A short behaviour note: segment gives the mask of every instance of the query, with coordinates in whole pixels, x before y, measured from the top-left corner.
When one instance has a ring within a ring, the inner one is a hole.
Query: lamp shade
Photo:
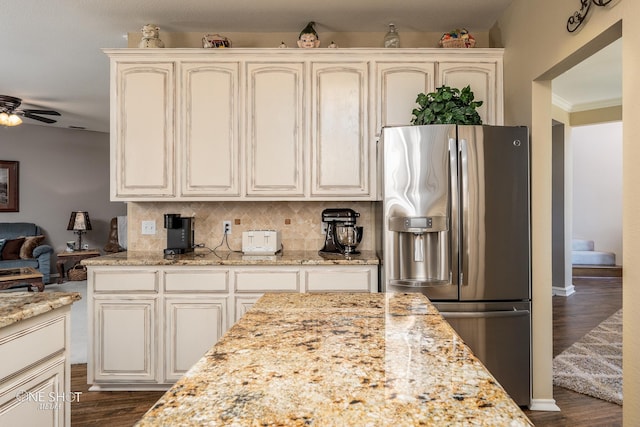
[[[22,119],[17,115],[13,113],[9,114],[6,112],[1,112],[0,115],[0,125],[7,126],[16,126],[22,123]]]
[[[92,230],[92,228],[88,212],[80,211],[75,211],[71,213],[69,222],[66,230],[81,231]]]

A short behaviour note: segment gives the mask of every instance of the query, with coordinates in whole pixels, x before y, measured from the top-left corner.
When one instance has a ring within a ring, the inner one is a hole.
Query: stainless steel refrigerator
[[[383,270],[382,291],[420,292],[426,295],[517,403],[522,406],[530,405],[531,387],[531,318],[530,181],[530,155],[528,131],[526,127],[486,126],[429,125],[385,127],[382,133],[383,200],[382,207],[384,219],[382,246]]]

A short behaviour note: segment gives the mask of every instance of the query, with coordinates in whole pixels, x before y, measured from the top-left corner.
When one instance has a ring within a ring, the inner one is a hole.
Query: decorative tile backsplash
[[[267,229],[280,230],[284,250],[319,250],[324,242],[324,236],[321,232],[321,211],[326,208],[350,208],[360,213],[357,224],[364,227],[363,239],[358,249],[375,250],[374,221],[375,202],[282,202],[266,202],[238,201],[236,202],[193,202],[189,203],[167,202],[128,202],[128,250],[153,251],[166,249],[166,232],[164,228],[164,214],[171,213],[195,217],[195,244],[203,244],[212,249],[223,243],[222,222],[229,219],[232,223],[232,232],[227,238],[229,246],[232,250],[241,250],[242,232],[254,229]],[[142,235],[142,221],[154,220],[156,224],[156,235]],[[225,242],[218,250],[227,250]]]

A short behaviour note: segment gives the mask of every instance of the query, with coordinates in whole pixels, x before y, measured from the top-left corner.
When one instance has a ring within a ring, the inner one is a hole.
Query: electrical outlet
[[[223,229],[223,234],[231,234],[232,232],[232,221],[228,220],[224,220],[222,224],[223,224],[222,231]]]
[[[142,235],[155,235],[156,233],[156,225],[155,221],[151,220],[144,220],[146,221],[142,221]]]

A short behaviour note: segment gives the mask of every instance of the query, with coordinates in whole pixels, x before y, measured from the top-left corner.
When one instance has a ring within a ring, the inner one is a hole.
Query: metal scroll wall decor
[[[581,8],[577,11],[571,16],[569,18],[567,22],[567,28],[568,32],[575,32],[581,25],[585,20],[590,9],[592,4],[594,4],[597,6],[606,6],[614,0],[580,0],[581,4]]]

